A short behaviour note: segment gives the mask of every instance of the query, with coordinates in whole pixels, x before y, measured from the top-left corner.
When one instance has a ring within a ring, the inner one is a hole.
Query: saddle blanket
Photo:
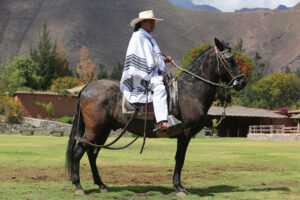
[[[168,103],[169,113],[174,115],[175,117],[178,113],[178,96],[177,81],[174,77],[169,83],[167,91],[168,91]],[[136,108],[140,111],[138,113],[136,116],[136,118],[141,119],[145,119],[146,109],[146,104],[131,104],[127,101],[125,97],[123,95],[122,106],[122,112],[123,114],[132,115]],[[149,120],[155,120],[154,110],[152,101],[151,103],[148,103],[148,111],[147,109],[148,114],[146,119]]]

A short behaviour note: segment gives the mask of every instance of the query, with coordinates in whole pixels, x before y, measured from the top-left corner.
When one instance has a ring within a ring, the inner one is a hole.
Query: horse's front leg
[[[179,196],[184,196],[186,195],[186,191],[182,185],[181,182],[181,173],[185,158],[187,148],[191,138],[184,135],[182,135],[178,137],[177,142],[177,150],[175,158],[176,162],[175,167],[173,178],[173,184],[176,190],[176,195]]]

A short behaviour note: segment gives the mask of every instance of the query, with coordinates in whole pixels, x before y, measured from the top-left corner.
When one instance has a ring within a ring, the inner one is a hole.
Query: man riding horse
[[[166,130],[168,127],[168,115],[167,94],[164,83],[164,73],[171,77],[165,65],[165,63],[171,62],[171,57],[167,56],[165,57],[161,56],[161,52],[157,43],[150,33],[154,31],[155,23],[164,20],[162,19],[155,18],[154,14],[152,10],[139,12],[139,17],[132,20],[130,24],[135,29],[130,40],[126,55],[125,63],[120,85],[120,89],[128,102],[132,104],[141,103],[148,103],[153,102],[154,111],[157,124],[157,130]],[[147,90],[152,92],[148,93]]]
[[[99,192],[107,192],[107,187],[103,182],[100,177],[96,163],[97,156],[101,148],[114,149],[122,149],[127,147],[137,139],[135,139],[129,144],[121,148],[115,148],[109,147],[121,137],[119,136],[112,142],[105,144],[111,130],[116,130],[121,128],[130,132],[138,136],[151,137],[156,137],[153,131],[154,125],[151,120],[147,127],[138,119],[133,117],[128,124],[128,115],[122,112],[123,95],[130,103],[143,103],[153,101],[155,111],[156,121],[162,123],[163,127],[168,127],[161,122],[169,118],[166,100],[166,94],[162,78],[161,72],[167,73],[165,62],[173,62],[170,57],[161,58],[159,47],[149,32],[153,31],[155,22],[162,20],[155,18],[152,11],[145,11],[140,13],[139,18],[133,20],[131,24],[136,30],[133,34],[129,44],[121,85],[118,81],[110,80],[100,80],[92,82],[83,88],[78,95],[78,99],[74,121],[70,135],[66,155],[66,165],[72,181],[76,188],[75,194],[84,194],[80,179],[80,161],[85,152],[87,152],[90,165],[94,181],[99,187]],[[175,116],[181,120],[183,129],[180,133],[175,136],[177,140],[177,149],[175,159],[176,160],[173,177],[173,184],[176,191],[176,195],[181,196],[186,195],[186,191],[181,182],[181,174],[185,159],[186,152],[191,138],[197,134],[204,126],[206,117],[209,109],[212,104],[218,87],[222,87],[227,91],[231,88],[238,90],[243,89],[246,84],[244,76],[236,62],[234,56],[231,52],[231,48],[221,42],[216,37],[214,40],[214,46],[209,48],[197,56],[191,64],[184,69],[177,79],[178,97],[178,112]],[[147,95],[149,89],[153,90],[153,96]],[[170,124],[166,132],[171,130]],[[120,90],[125,94],[121,94]]]

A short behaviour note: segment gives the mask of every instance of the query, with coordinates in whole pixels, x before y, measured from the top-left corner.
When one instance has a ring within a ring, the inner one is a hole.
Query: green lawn
[[[86,192],[86,196],[77,196],[72,193],[74,189],[65,172],[65,153],[68,137],[38,136],[0,135],[0,199],[140,199],[182,199],[175,196],[175,191],[172,186],[172,180],[176,147],[176,139],[147,139],[143,155],[138,153],[142,144],[141,139],[127,149],[119,151],[101,150],[98,160],[98,166],[103,180],[109,187],[109,193],[101,194],[97,192],[97,186],[93,184],[92,177],[86,154],[81,162],[81,176],[82,184]],[[188,191],[188,195],[185,199],[300,199],[300,142],[249,141],[244,138],[196,138],[191,141],[187,154],[182,176],[183,183]],[[122,146],[134,138],[126,137],[116,144]]]

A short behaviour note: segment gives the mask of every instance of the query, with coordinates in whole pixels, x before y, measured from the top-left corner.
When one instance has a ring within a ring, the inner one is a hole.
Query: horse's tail
[[[78,97],[78,99],[76,109],[74,120],[69,138],[66,155],[66,169],[68,170],[68,174],[71,175],[71,169],[73,162],[73,158],[74,150],[76,143],[76,136],[81,137],[83,134],[85,130],[85,126],[81,111],[80,106],[80,99],[81,93],[84,89],[86,86],[79,92]]]

